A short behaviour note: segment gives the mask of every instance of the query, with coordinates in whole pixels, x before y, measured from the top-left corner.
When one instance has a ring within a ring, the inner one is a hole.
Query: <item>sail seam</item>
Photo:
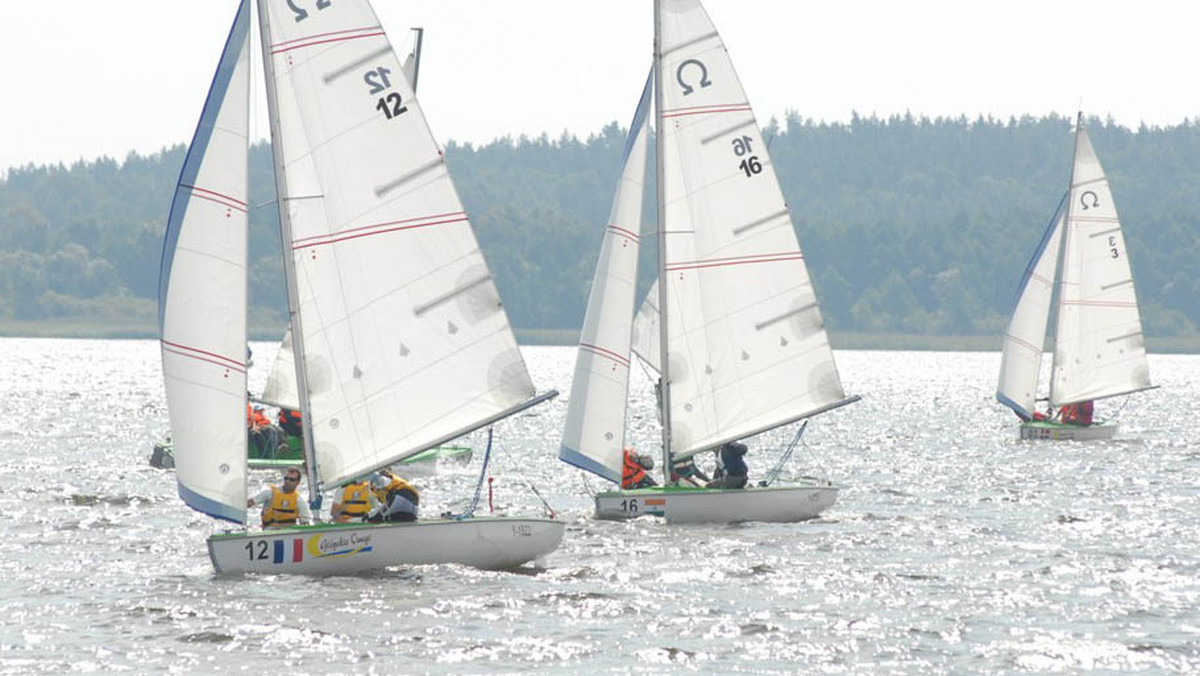
[[[1041,353],[1041,349],[1033,344],[1019,337],[1010,333],[1005,336],[1015,344],[1036,353]]]
[[[438,157],[406,174],[388,184],[380,186],[375,189],[375,194],[379,197],[381,197],[409,181],[443,164],[444,159],[439,153]]]
[[[749,126],[753,126],[754,122],[754,118],[740,123],[701,139],[701,144],[705,145],[727,134]]]
[[[391,49],[388,45],[366,55],[361,58],[347,64],[341,68],[325,75],[323,81],[327,84],[334,80],[379,57],[391,53]]]
[[[662,51],[660,58],[663,58],[672,53],[715,37],[719,39],[719,32],[715,31],[699,36],[688,41],[671,47]]]
[[[310,36],[271,45],[271,54],[273,55],[303,48],[370,37],[383,36],[384,33],[379,26],[366,28],[354,29]],[[361,33],[362,31],[373,31],[377,32],[368,33]],[[351,33],[360,33],[356,35],[346,35]],[[331,39],[317,39],[327,37]]]
[[[342,232],[296,240],[293,244],[293,250],[297,251],[302,249],[333,244],[345,241],[389,233],[455,223],[466,222],[468,218],[464,212],[376,224]],[[445,217],[444,220],[432,220],[440,217]],[[427,222],[414,222],[415,221],[429,221]]]
[[[614,234],[625,238],[637,243],[640,241],[640,236],[636,233],[616,225],[610,224],[606,228]]]
[[[789,210],[785,209],[733,230],[734,236],[739,236],[747,231],[776,219],[787,215]]]
[[[489,282],[492,278],[491,274],[487,274],[460,287],[438,297],[424,305],[418,306],[414,309],[414,315],[418,317],[458,296],[463,294],[480,285]]]
[[[1139,330],[1134,332],[1108,339],[1107,338],[1107,343],[1111,344],[1112,343],[1130,338],[1136,337],[1142,335],[1142,331]]]
[[[1103,301],[1083,300],[1063,300],[1062,305],[1073,305],[1099,307],[1113,307],[1136,308],[1137,304],[1133,302]]]
[[[793,253],[780,253],[728,258],[710,259],[681,263],[677,263],[666,266],[667,272],[716,267],[764,263],[781,262],[795,260],[803,260],[803,254],[799,252]]]
[[[755,330],[761,330],[785,320],[798,315],[804,313],[817,307],[817,303],[813,302],[800,308],[776,317],[755,325]]]
[[[717,106],[699,107],[696,109],[678,109],[671,111],[664,111],[662,118],[667,119],[686,116],[706,114],[712,114],[736,112],[753,112],[748,104],[726,104],[728,105]]]
[[[165,340],[160,341],[167,350],[173,353],[225,367],[232,368],[241,372],[245,372],[245,364],[221,355]]]
[[[578,347],[585,349],[598,355],[606,357],[617,362],[621,365],[627,367],[629,366],[629,359],[616,352],[594,345],[584,343],[580,343]]]
[[[1119,218],[1115,216],[1081,216],[1077,215],[1072,218],[1072,221],[1079,223],[1119,223]],[[1120,229],[1116,228],[1107,232],[1111,232]],[[1092,235],[1093,237],[1098,235]]]

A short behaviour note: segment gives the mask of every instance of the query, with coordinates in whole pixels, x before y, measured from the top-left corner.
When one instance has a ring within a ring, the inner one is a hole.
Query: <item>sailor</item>
[[[302,423],[301,412],[285,408],[280,408],[277,419],[278,425],[287,435],[297,437],[302,436]]]
[[[701,484],[695,479],[698,478],[706,482],[710,480],[695,464],[694,459],[690,457],[686,459],[674,461],[672,471],[671,480],[676,483],[682,479],[697,487],[701,487]]]
[[[371,484],[377,496],[382,495],[381,504],[366,517],[366,521],[376,523],[385,521],[392,522],[409,522],[417,520],[419,505],[419,493],[415,487],[404,479],[384,470],[372,477]]]
[[[646,455],[637,454],[632,446],[624,446],[623,451],[623,467],[621,489],[633,489],[647,487],[656,485],[653,479],[647,475],[646,471],[654,467],[653,459]]]
[[[263,506],[262,513],[262,528],[279,528],[312,523],[312,514],[306,500],[302,499],[297,490],[302,476],[297,468],[288,468],[284,474],[282,486],[269,485],[247,501],[247,508],[260,504]]]
[[[745,487],[748,479],[748,468],[743,458],[748,449],[744,444],[735,441],[723,444],[718,451],[717,469],[714,473],[714,479],[705,485],[709,488],[720,488],[739,489]]]
[[[1078,403],[1064,405],[1060,410],[1061,421],[1065,423],[1084,426],[1093,424],[1094,409],[1094,402],[1090,400],[1086,400]]]
[[[371,488],[370,476],[360,481],[348,484],[335,493],[335,497],[331,508],[331,516],[334,522],[341,523],[363,520],[373,510],[377,508],[382,504]]]

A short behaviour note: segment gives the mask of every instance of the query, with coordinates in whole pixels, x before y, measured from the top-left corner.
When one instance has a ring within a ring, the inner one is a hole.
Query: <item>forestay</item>
[[[662,0],[662,50],[664,177],[666,268],[660,280],[667,283],[670,408],[672,451],[683,458],[726,441],[751,435],[832,406],[844,399],[843,389],[789,213],[759,129],[720,37],[698,0]]]
[[[1014,410],[1022,419],[1030,420],[1034,409],[1052,297],[1061,249],[1061,235],[1066,197],[1064,195],[1021,280],[1014,309],[1004,338],[997,399]]]
[[[630,353],[638,255],[646,172],[648,127],[646,123],[651,106],[652,80],[648,78],[630,130],[623,160],[623,169],[602,244],[580,338],[566,421],[559,456],[563,460],[615,482],[620,482],[629,379]]]
[[[159,316],[164,378],[173,440],[179,494],[190,507],[218,518],[244,523],[246,512],[246,428],[247,186],[250,10],[247,2],[242,3],[232,27],[177,185],[168,222],[160,273]]]
[[[1128,393],[1151,387],[1142,331],[1132,276],[1119,220],[1108,182],[1084,128],[1077,130],[1075,157],[1066,223],[1054,361],[1051,385],[1051,403],[1056,406]]]
[[[314,449],[322,483],[332,486],[409,456],[476,427],[525,401],[535,393],[493,282],[424,114],[372,9],[362,0],[340,0],[330,3],[296,3],[280,1],[262,2],[269,14],[269,44],[278,106],[279,162],[286,174],[287,194],[282,196],[293,229],[290,247],[295,263]]]

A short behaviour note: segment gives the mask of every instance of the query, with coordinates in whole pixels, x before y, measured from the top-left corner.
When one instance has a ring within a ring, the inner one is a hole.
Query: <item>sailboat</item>
[[[838,488],[817,478],[802,484],[731,489],[698,488],[671,482],[673,465],[731,442],[795,423],[859,400],[845,395],[791,220],[758,125],[720,37],[699,0],[654,0],[655,60],[629,132],[622,173],[602,244],[579,345],[559,459],[621,485],[632,354],[658,375],[663,481],[659,487],[599,492],[594,499],[598,518],[629,518],[652,513],[672,522],[800,521],[817,515],[835,501]],[[658,279],[634,319],[635,288],[652,94],[656,136],[656,171],[658,227]]]
[[[263,391],[258,397],[251,397],[252,402],[294,411],[299,411],[299,399],[296,389],[296,368],[292,347],[291,331],[289,327],[280,343]],[[254,450],[249,451],[248,464],[249,469],[274,470],[304,465],[303,438],[293,430],[270,431],[256,454]],[[397,464],[420,468],[426,474],[442,458],[462,463],[470,462],[473,452],[468,446],[441,446],[408,458]],[[411,50],[404,60],[402,70],[414,93],[419,73],[424,29],[413,28],[414,38]],[[156,468],[167,469],[175,467],[173,442],[168,438],[154,443],[149,463]]]
[[[368,1],[257,0],[288,296],[309,491],[317,495],[541,403],[557,393],[536,394],[489,271],[422,110]],[[182,171],[169,218],[160,277],[160,324],[164,377],[174,441],[179,495],[192,509],[244,527],[247,522],[246,430],[247,164],[249,133],[251,6],[241,1]],[[486,568],[509,568],[542,558],[560,545],[565,525],[553,518],[477,517],[470,516],[384,524],[324,524],[260,531],[241,529],[209,536],[208,551],[217,572],[343,574],[399,565],[457,563]]]
[[[1020,417],[1020,439],[1096,440],[1113,438],[1118,428],[1117,422],[1100,420],[1072,422],[1063,418],[1063,407],[1090,406],[1093,401],[1152,389],[1134,283],[1121,226],[1108,181],[1084,126],[1081,113],[1077,119],[1074,158],[1069,186],[1022,277],[1014,309],[1004,339],[997,398]],[[1047,414],[1036,411],[1038,382],[1051,307],[1057,315]]]

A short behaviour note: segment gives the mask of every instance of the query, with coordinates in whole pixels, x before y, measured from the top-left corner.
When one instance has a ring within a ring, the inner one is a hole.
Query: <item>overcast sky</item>
[[[853,110],[865,114],[978,115],[1073,114],[1077,108],[1127,124],[1171,125],[1199,116],[1200,0],[1003,0],[706,0],[705,4],[724,39],[761,122],[793,110],[818,120],[847,120]],[[151,152],[190,139],[238,0],[6,0],[0,14],[0,62],[4,70],[0,107],[0,170],[11,166]],[[627,125],[650,63],[651,0],[374,0],[378,14],[398,50],[408,43],[409,26],[427,28],[419,92],[438,140],[486,142],[503,135],[559,135],[566,129],[585,138],[613,119]]]

